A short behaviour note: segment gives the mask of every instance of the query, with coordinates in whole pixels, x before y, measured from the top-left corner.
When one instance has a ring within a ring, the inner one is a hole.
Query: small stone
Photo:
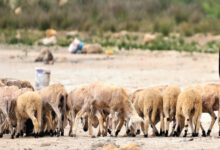
[[[39,146],[41,147],[50,146],[52,144],[48,143],[43,143]]]

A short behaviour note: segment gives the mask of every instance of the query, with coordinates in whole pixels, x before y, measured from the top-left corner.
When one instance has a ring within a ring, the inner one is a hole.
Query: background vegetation
[[[75,36],[88,43],[96,42],[105,47],[117,47],[120,49],[130,49],[171,50],[173,49],[181,51],[213,52],[217,52],[220,45],[220,41],[209,41],[202,44],[195,41],[187,41],[185,38],[193,35],[197,33],[208,34],[206,33],[216,34],[220,34],[220,0],[0,0],[0,43],[15,44],[19,43],[28,45],[32,45],[45,36],[44,31],[49,28],[51,28],[61,31],[75,30],[86,33]],[[148,43],[143,43],[144,36],[141,34],[128,34],[117,37],[112,36],[105,33],[117,33],[125,30],[129,32],[147,33],[145,32],[158,33],[155,41]],[[64,34],[57,37],[58,38],[57,45],[62,46],[68,46],[69,44],[75,37],[69,37]],[[172,33],[179,33],[181,36],[172,36]],[[17,39],[18,30],[21,37]]]
[[[108,31],[117,32],[122,30],[133,31],[140,31],[161,32],[166,35],[174,31],[181,32],[189,36],[194,33],[201,32],[205,33],[210,32],[215,34],[220,33],[220,0],[0,0],[0,28],[5,29],[32,28],[44,30],[49,28],[62,29],[73,29],[83,31],[91,31],[95,32],[100,31]],[[22,12],[16,15],[14,12],[19,6]]]

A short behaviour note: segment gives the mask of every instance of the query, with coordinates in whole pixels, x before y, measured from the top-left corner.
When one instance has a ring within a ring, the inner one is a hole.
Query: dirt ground
[[[35,78],[35,68],[38,67],[47,68],[51,70],[51,83],[61,82],[69,92],[76,87],[98,81],[108,82],[119,85],[126,88],[131,91],[139,88],[148,87],[153,85],[170,84],[179,85],[182,89],[189,86],[213,82],[219,83],[218,70],[218,54],[202,54],[196,53],[192,54],[183,52],[169,51],[123,51],[112,56],[100,55],[72,55],[67,53],[65,49],[61,49],[55,52],[54,54],[57,60],[54,65],[45,65],[41,63],[34,63],[33,61],[37,54],[37,51],[33,50],[26,56],[22,48],[15,48],[0,46],[0,78],[8,77],[27,80],[29,80],[34,86]],[[10,139],[8,135],[5,135],[4,138],[0,139],[0,149],[22,149],[30,150],[51,149],[64,149],[79,150],[102,149],[103,145],[110,144],[118,146],[130,143],[135,143],[142,149],[220,149],[220,140],[218,137],[218,125],[216,122],[210,137],[201,137],[195,138],[189,137],[185,138],[181,137],[177,138],[169,137],[152,137],[144,138],[142,134],[135,138],[127,137],[123,137],[125,130],[121,131],[119,137],[106,137],[90,138],[87,133],[83,132],[81,128],[76,138],[68,137],[68,126],[65,130],[65,137],[60,137],[28,138]],[[202,122],[207,130],[211,119],[208,114],[202,114]]]

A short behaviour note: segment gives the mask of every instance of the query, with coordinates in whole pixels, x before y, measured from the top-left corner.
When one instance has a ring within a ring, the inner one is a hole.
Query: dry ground
[[[70,55],[63,49],[54,53],[58,61],[53,65],[45,65],[41,63],[34,63],[33,61],[37,54],[37,51],[29,52],[27,57],[23,54],[26,54],[19,48],[12,48],[1,46],[0,49],[0,78],[7,77],[29,80],[34,86],[35,76],[35,67],[41,67],[51,69],[51,83],[61,82],[67,89],[69,91],[79,86],[97,81],[104,81],[120,85],[132,91],[138,88],[148,87],[152,85],[171,84],[175,84],[180,86],[183,88],[193,85],[202,84],[209,82],[214,82],[219,83],[218,70],[218,54],[199,54],[181,53],[174,51],[156,51],[152,52],[148,51],[124,51],[112,56],[100,55]],[[176,138],[154,137],[144,138],[141,135],[135,138],[123,137],[125,130],[121,131],[120,136],[116,138],[112,137],[101,137],[92,139],[85,133],[81,129],[76,138],[67,137],[68,127],[65,131],[65,137],[47,137],[35,139],[33,138],[22,138],[11,140],[7,135],[2,139],[0,139],[0,149],[30,149],[34,150],[45,149],[77,149],[81,150],[86,149],[102,149],[102,146],[106,144],[112,144],[118,146],[129,143],[137,143],[141,149],[220,149],[220,140],[218,137],[218,126],[216,122],[211,137],[185,138]],[[207,129],[211,118],[207,114],[203,114],[202,118],[202,122]]]

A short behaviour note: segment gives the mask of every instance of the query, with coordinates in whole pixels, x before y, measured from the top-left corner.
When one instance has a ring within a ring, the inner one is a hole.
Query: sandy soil
[[[51,69],[51,83],[61,82],[69,92],[76,87],[97,81],[103,81],[120,85],[132,91],[138,88],[149,87],[147,86],[166,84],[175,84],[184,88],[189,86],[211,82],[219,83],[218,70],[218,54],[201,54],[197,53],[193,54],[183,52],[182,54],[174,51],[156,51],[152,52],[148,51],[133,51],[121,52],[115,55],[110,56],[102,55],[70,55],[64,50],[60,50],[54,53],[58,61],[53,65],[45,65],[41,63],[34,63],[33,61],[37,54],[37,51],[29,52],[27,57],[21,49],[0,47],[0,78],[8,77],[29,80],[34,86],[35,78],[35,67],[41,67]],[[193,138],[189,137],[185,138],[180,137],[176,138],[154,137],[144,138],[141,134],[135,138],[127,137],[123,137],[125,130],[121,131],[120,136],[116,138],[112,137],[108,137],[90,138],[87,133],[83,132],[81,128],[76,138],[67,137],[68,127],[65,130],[65,137],[47,137],[35,139],[33,138],[22,138],[11,140],[8,135],[5,135],[3,139],[0,139],[0,149],[30,149],[34,150],[45,149],[80,149],[78,150],[102,149],[103,145],[110,144],[118,146],[130,143],[137,143],[141,149],[220,149],[220,144],[218,136],[218,126],[216,122],[210,137],[203,137]],[[207,130],[210,122],[209,115],[203,113],[202,118],[202,122]]]

